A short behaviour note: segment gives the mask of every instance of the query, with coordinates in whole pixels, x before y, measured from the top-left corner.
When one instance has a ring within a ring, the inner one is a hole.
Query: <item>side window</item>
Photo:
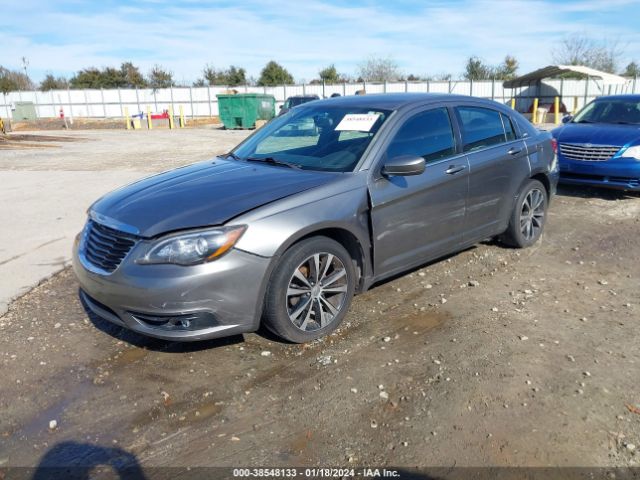
[[[506,141],[508,142],[516,139],[517,137],[513,124],[511,120],[508,116],[501,113],[501,116],[506,135]]]
[[[409,119],[400,127],[387,150],[387,159],[403,155],[414,155],[423,157],[426,162],[432,162],[453,155],[455,151],[455,142],[447,108],[442,107],[419,113]]]
[[[461,125],[463,141],[463,151],[467,152],[503,143],[507,140],[500,113],[492,109],[477,107],[456,107],[456,111]]]

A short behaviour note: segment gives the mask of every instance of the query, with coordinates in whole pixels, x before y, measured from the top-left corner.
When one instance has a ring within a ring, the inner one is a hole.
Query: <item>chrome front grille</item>
[[[620,146],[579,144],[560,143],[560,151],[562,155],[569,159],[585,161],[607,161],[617,153],[621,148]]]
[[[84,238],[83,253],[87,261],[102,271],[110,273],[116,269],[137,241],[137,237],[110,228],[95,222],[93,220],[89,220],[86,227]]]

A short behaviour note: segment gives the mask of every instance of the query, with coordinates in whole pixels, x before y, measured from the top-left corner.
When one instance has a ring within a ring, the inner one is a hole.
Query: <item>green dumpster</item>
[[[247,129],[254,128],[256,124],[256,120],[271,120],[275,115],[275,99],[273,95],[249,93],[250,94],[221,94],[217,95],[218,102],[219,116],[226,129]]]

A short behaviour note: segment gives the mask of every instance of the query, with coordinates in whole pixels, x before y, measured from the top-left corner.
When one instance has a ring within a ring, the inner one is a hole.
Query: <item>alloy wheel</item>
[[[545,197],[542,191],[536,188],[534,188],[528,192],[523,202],[520,217],[520,226],[523,237],[527,240],[535,239],[540,233],[543,226],[545,211]]]
[[[349,282],[348,273],[342,261],[335,255],[325,252],[313,254],[300,263],[293,273],[289,281],[286,294],[287,313],[291,322],[299,329],[306,332],[317,330],[326,327],[338,316],[346,301]]]

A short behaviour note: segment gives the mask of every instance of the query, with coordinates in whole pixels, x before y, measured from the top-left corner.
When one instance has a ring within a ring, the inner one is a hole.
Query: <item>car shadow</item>
[[[153,351],[169,353],[187,353],[223,347],[244,342],[244,335],[235,335],[218,339],[214,339],[188,342],[180,342],[163,340],[139,334],[126,328],[116,325],[96,315],[88,306],[78,290],[78,294],[79,300],[88,318],[97,329],[112,337],[137,347]]]
[[[112,474],[107,474],[107,478],[115,478],[137,480],[145,480],[146,477],[135,455],[121,448],[105,447],[91,444],[72,441],[65,441],[57,444],[50,448],[41,459],[30,478],[34,480],[88,480],[96,477],[102,468]]]
[[[615,201],[634,198],[638,198],[639,196],[638,192],[633,192],[615,189],[601,187],[583,186],[564,184],[559,184],[557,190],[557,195],[580,198],[597,198],[609,201]]]

